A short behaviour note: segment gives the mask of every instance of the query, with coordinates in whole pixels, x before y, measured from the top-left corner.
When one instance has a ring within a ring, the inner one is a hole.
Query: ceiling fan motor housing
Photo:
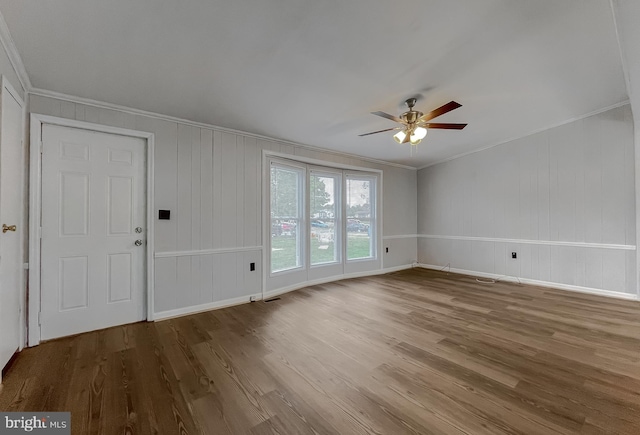
[[[412,124],[416,123],[419,118],[424,114],[418,111],[414,111],[413,108],[416,103],[416,98],[411,98],[404,101],[410,110],[400,115],[400,117],[404,122],[408,124]]]
[[[418,119],[422,116],[423,116],[423,113],[419,111],[409,110],[411,111],[404,112],[400,117],[404,122],[408,124],[412,124],[416,123]]]

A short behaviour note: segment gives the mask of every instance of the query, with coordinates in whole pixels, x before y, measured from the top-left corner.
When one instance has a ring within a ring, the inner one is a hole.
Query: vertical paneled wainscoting
[[[155,254],[155,318],[160,319],[247,302],[252,298],[261,299],[261,282],[262,276],[261,263],[262,249],[258,247],[246,248],[159,253]],[[255,270],[251,270],[251,263],[255,264]]]
[[[451,268],[488,274],[512,276],[572,289],[631,298],[637,297],[634,126],[630,107],[626,104],[567,124],[420,170],[418,176],[418,262],[441,267],[450,263]]]
[[[567,289],[628,299],[635,299],[635,261],[636,251],[634,245],[613,245],[578,243],[565,243],[523,240],[497,240],[469,237],[453,237],[426,235],[421,235],[418,242],[419,260],[422,266],[431,269],[446,269],[455,272],[514,281],[519,280],[524,283]],[[516,259],[511,258],[512,252],[516,252]]]
[[[264,274],[263,253],[263,153],[268,152],[297,159],[311,159],[327,166],[346,165],[384,172],[380,214],[384,216],[383,235],[403,234],[416,235],[416,171],[412,169],[305,146],[204,125],[124,108],[118,109],[102,107],[96,101],[90,104],[33,94],[29,95],[30,112],[153,133],[155,146],[154,174],[155,234],[149,235],[155,242],[155,285],[153,297],[154,318],[159,319],[249,301],[251,295],[261,295]],[[410,239],[394,241],[384,259],[384,268],[407,266],[416,256],[415,242]],[[158,219],[158,210],[170,210],[170,220]],[[380,272],[379,264],[368,273]],[[255,271],[250,271],[251,263],[255,263]]]

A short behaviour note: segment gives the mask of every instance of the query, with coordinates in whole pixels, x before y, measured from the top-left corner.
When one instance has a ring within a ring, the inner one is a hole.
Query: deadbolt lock
[[[140,227],[136,227],[135,230],[136,233],[142,233],[143,229]]]

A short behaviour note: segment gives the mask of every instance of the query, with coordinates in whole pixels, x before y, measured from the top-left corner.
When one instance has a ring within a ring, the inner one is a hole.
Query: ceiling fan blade
[[[399,129],[399,127],[397,128],[390,128],[378,131],[357,135],[361,137],[375,134],[385,132]]]
[[[418,122],[423,122],[428,121],[449,112],[462,106],[460,104],[454,101],[452,101],[426,114],[419,118]]]
[[[376,112],[372,112],[370,113],[381,117],[386,118],[399,123],[403,123],[404,125],[404,121],[401,119],[397,117],[384,112],[378,111]]]
[[[422,124],[424,127],[434,129],[449,129],[460,130],[464,129],[467,125],[467,124],[442,123],[441,123],[429,123],[425,124]]]

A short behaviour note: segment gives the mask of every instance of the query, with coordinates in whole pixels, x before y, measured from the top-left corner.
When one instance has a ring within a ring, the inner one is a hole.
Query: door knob
[[[5,224],[3,224],[2,228],[2,232],[5,233],[8,231],[12,231],[15,232],[16,230],[16,225],[12,225],[8,226]]]
[[[139,239],[137,240],[133,243],[137,246],[141,246],[143,243],[143,241]]]

